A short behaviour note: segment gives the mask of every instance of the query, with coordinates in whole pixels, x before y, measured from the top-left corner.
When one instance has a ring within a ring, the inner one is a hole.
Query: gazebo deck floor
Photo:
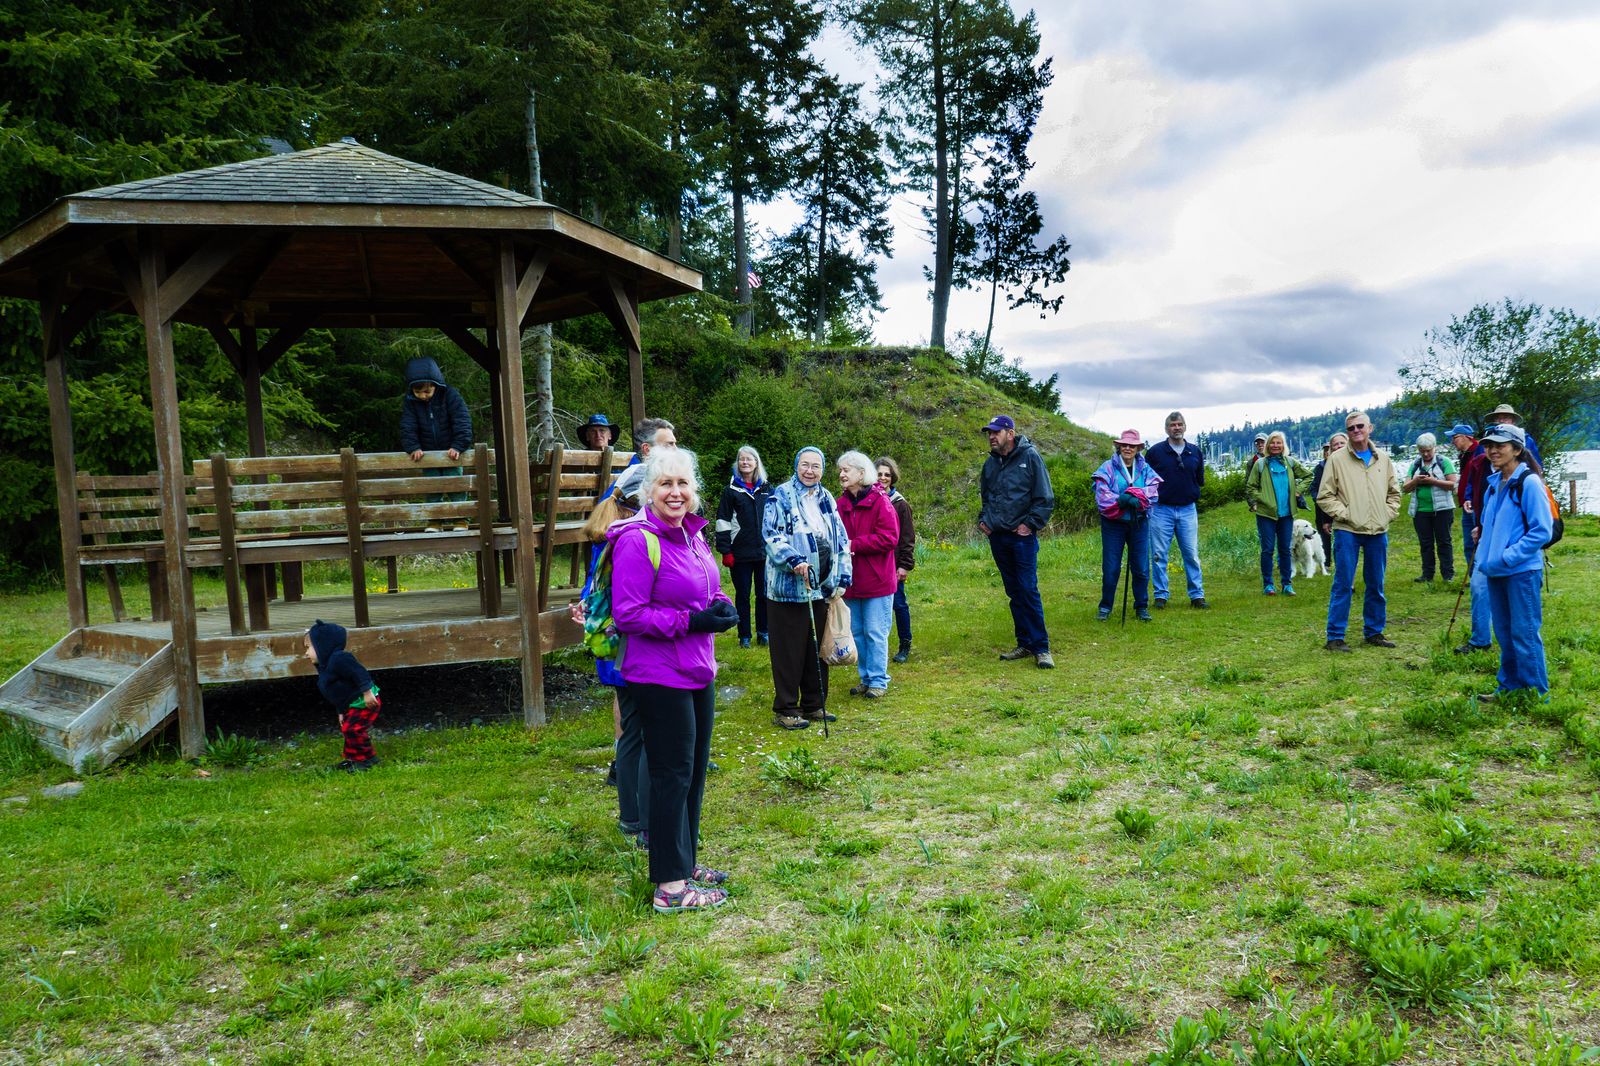
[[[349,648],[370,668],[393,668],[521,657],[522,649],[516,595],[508,588],[502,598],[502,614],[494,618],[482,618],[478,589],[464,588],[375,593],[368,595],[369,626],[357,630],[352,596],[331,596],[272,602],[268,629],[237,636],[230,632],[226,607],[196,608],[197,665],[201,684],[292,676],[312,673],[312,666],[303,660],[303,633],[318,619],[337,623],[350,629]],[[539,617],[543,651],[576,642],[580,630],[567,618],[567,605],[577,592],[571,589],[551,589],[549,608]],[[172,639],[169,621],[127,620],[89,625],[95,634],[164,642]]]

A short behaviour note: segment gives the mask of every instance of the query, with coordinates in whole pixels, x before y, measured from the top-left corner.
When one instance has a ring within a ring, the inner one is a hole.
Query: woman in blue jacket
[[[1543,552],[1553,534],[1553,515],[1544,481],[1526,465],[1524,430],[1514,425],[1495,425],[1480,439],[1493,470],[1488,478],[1484,501],[1478,517],[1479,537],[1474,564],[1486,576],[1494,631],[1501,645],[1501,662],[1496,693],[1480,696],[1479,700],[1492,700],[1501,694],[1529,687],[1544,695],[1549,688],[1542,636],[1541,587],[1544,561]]]

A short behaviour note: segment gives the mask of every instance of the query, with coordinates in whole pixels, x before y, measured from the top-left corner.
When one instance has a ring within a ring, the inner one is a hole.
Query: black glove
[[[717,633],[725,631],[738,623],[737,612],[731,603],[726,601],[715,601],[706,609],[691,613],[688,624],[688,632],[706,632]]]

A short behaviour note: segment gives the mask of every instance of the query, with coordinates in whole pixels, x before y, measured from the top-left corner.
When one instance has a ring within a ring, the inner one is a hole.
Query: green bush
[[[1227,474],[1221,474],[1208,470],[1205,483],[1202,488],[1197,508],[1203,511],[1214,507],[1232,503],[1243,504],[1245,497],[1245,471],[1241,469]]]

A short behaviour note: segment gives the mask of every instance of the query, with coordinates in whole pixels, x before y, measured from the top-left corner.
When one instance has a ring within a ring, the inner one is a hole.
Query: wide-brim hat
[[[1485,416],[1485,422],[1491,421],[1496,417],[1502,415],[1508,415],[1520,422],[1523,418],[1514,408],[1510,403],[1503,403],[1498,405]]]
[[[618,435],[618,427],[609,421],[606,415],[599,413],[589,415],[587,420],[578,427],[580,438],[589,427],[601,427],[609,431],[610,439],[615,440]]]
[[[1143,448],[1144,442],[1137,430],[1129,429],[1124,431],[1119,437],[1114,440],[1114,444],[1119,445],[1132,445]]]

